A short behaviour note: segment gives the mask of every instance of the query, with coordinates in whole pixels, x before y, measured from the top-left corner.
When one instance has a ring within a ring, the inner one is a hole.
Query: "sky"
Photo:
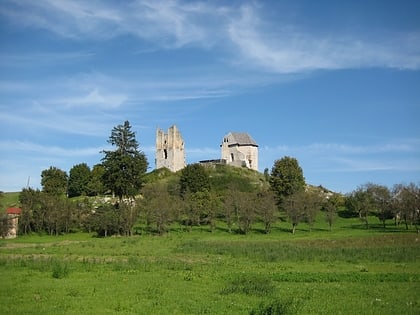
[[[155,168],[155,128],[167,129],[174,124],[179,128],[185,143],[187,163],[221,158],[220,145],[224,135],[230,132],[248,132],[259,145],[259,172],[272,168],[275,160],[288,156],[298,159],[307,183],[326,187],[337,192],[348,193],[369,182],[390,187],[399,183],[420,183],[420,1],[357,0],[353,1],[301,0],[232,1],[132,0],[123,1],[45,0],[1,0],[0,5],[0,191],[18,191],[26,187],[40,188],[41,172],[53,165],[67,172],[75,165],[86,162],[90,167],[101,162],[103,149],[112,149],[107,142],[113,127],[129,121],[142,150],[148,158],[150,172]]]

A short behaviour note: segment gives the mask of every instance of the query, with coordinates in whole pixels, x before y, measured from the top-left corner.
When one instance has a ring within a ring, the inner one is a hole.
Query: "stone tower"
[[[183,169],[186,165],[185,158],[184,142],[180,133],[177,127],[174,125],[169,128],[167,133],[157,127],[156,138],[156,152],[155,159],[156,169],[163,168],[163,167],[167,168],[173,172]]]
[[[229,165],[237,166],[242,167],[246,167],[258,171],[258,146],[254,139],[250,135],[246,133],[231,132],[224,136],[221,146],[221,157],[224,162]]]

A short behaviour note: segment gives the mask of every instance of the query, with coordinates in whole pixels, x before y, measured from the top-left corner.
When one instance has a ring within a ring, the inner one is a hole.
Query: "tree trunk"
[[[292,234],[294,235],[295,234],[296,224],[292,224]]]

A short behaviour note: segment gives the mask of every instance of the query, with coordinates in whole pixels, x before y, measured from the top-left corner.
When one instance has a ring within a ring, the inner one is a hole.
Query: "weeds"
[[[270,279],[264,276],[258,275],[240,275],[231,280],[230,280],[226,287],[222,289],[221,294],[234,294],[234,293],[250,295],[261,296],[265,296],[273,294],[275,291],[275,287]]]
[[[64,262],[57,261],[53,263],[52,270],[52,277],[56,279],[61,279],[67,277],[70,271],[69,268],[68,264]]]
[[[268,303],[262,303],[255,309],[251,310],[250,315],[280,315],[293,314],[297,314],[299,307],[298,302],[293,299],[282,301],[284,300],[275,300]]]

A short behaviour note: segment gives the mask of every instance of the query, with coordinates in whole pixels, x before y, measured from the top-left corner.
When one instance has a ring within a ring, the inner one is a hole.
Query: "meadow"
[[[339,218],[330,233],[326,224],[320,218],[311,232],[301,223],[295,235],[289,234],[290,223],[280,222],[273,227],[271,234],[265,235],[257,224],[248,235],[230,234],[222,224],[212,233],[206,226],[196,227],[189,233],[180,226],[173,226],[170,232],[162,236],[146,233],[140,228],[137,236],[98,238],[88,233],[77,233],[60,236],[30,235],[11,240],[0,240],[0,314],[300,314],[420,314],[420,236],[412,230],[406,231],[404,227],[395,227],[390,223],[384,231],[376,218],[371,218],[371,227],[368,231],[356,218]]]

